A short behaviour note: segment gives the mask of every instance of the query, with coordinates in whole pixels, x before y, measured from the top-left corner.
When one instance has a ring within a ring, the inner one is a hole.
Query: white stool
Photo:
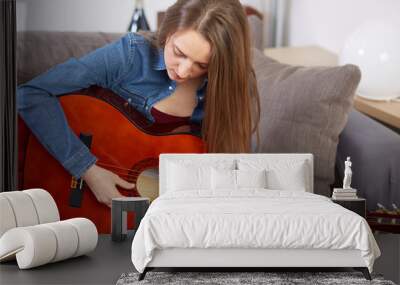
[[[61,260],[82,255],[94,250],[97,244],[98,238],[97,230],[93,222],[85,218],[77,218],[60,221],[59,213],[55,202],[51,195],[46,191],[42,189],[29,189],[31,190],[4,192],[0,193],[0,214],[1,218],[0,229],[0,262],[16,259],[20,269],[26,269]]]

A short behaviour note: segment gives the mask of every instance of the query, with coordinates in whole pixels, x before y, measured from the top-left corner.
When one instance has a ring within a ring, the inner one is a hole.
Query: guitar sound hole
[[[159,175],[158,168],[149,168],[140,173],[137,179],[137,182],[136,187],[141,197],[147,197],[152,201],[156,198],[158,197],[159,191]]]

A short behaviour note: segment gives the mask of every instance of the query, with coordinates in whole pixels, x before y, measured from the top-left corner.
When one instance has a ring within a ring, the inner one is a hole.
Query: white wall
[[[17,0],[17,30],[24,30],[84,31],[124,32],[127,29],[134,6],[133,0],[40,0]]]
[[[135,0],[17,0],[17,30],[24,30],[83,31],[125,32],[132,16]],[[165,10],[176,1],[174,0],[144,0],[144,8],[151,28],[154,30],[157,24],[157,12]],[[269,0],[241,0],[242,3],[249,4],[261,11],[265,9]]]
[[[288,27],[288,45],[293,46],[312,45],[316,44],[338,53],[342,48],[346,39],[357,26],[370,19],[396,19],[400,18],[400,0],[292,0],[290,6],[290,13]]]

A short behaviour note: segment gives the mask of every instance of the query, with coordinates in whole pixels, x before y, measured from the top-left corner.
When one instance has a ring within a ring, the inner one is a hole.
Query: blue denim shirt
[[[52,68],[28,82],[17,87],[17,107],[20,115],[36,137],[47,150],[51,154],[56,158],[70,174],[78,178],[98,160],[72,131],[69,127],[57,96],[75,91],[95,85],[109,89],[123,98],[145,116],[149,121],[155,122],[150,112],[153,104],[172,94],[176,88],[176,82],[171,80],[168,76],[164,60],[164,49],[154,49],[143,36],[133,33],[128,33],[118,40],[95,50],[78,59],[72,58]],[[191,121],[200,124],[203,117],[203,109],[207,80],[206,78],[203,83],[197,91],[197,105],[191,117]]]

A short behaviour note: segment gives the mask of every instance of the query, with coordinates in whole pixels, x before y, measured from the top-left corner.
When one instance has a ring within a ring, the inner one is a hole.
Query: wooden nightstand
[[[358,214],[364,218],[366,218],[366,199],[362,198],[359,198],[355,199],[331,199],[333,202],[338,204],[345,208],[350,210]]]
[[[269,48],[264,50],[265,55],[283,63],[292,65],[313,66],[338,66],[338,55],[330,51],[318,46],[305,46],[303,47]],[[383,123],[395,131],[400,133],[400,101],[389,101],[391,102],[369,100],[355,95],[354,102],[354,107],[359,111]]]

